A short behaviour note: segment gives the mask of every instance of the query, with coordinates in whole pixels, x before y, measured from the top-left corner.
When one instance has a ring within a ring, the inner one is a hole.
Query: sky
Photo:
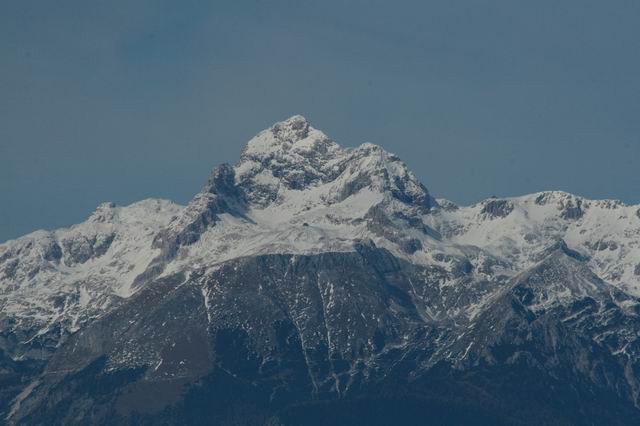
[[[198,191],[212,168],[222,162],[235,163],[244,144],[257,132],[292,115],[300,114],[343,146],[355,146],[368,141],[400,156],[434,195],[467,205],[490,196],[512,196],[545,190],[563,190],[591,198],[613,198],[640,204],[640,1],[546,0],[341,1],[329,0],[180,1],[0,0],[0,242],[39,229],[53,229],[82,221],[104,200],[123,205],[154,196],[185,203]]]

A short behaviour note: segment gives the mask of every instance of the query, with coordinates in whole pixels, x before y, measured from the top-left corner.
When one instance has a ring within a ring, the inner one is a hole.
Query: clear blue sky
[[[198,190],[212,167],[222,162],[235,162],[246,139],[272,123],[299,112],[343,145],[354,146],[366,141],[379,144],[403,158],[434,194],[465,204],[493,195],[506,196],[557,188],[593,198],[618,198],[630,203],[640,203],[640,2],[636,0],[488,1],[305,1],[163,1],[65,1],[4,0],[0,2],[0,242],[39,228],[53,228],[81,221],[103,200],[124,204],[148,197],[162,197],[185,203]]]

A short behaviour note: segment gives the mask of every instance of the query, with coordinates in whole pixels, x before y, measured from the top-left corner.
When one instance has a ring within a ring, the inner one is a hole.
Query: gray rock
[[[89,236],[78,234],[72,237],[63,240],[62,245],[65,255],[65,262],[67,265],[80,264],[84,263],[91,259],[104,255],[111,245],[115,237],[114,233],[100,234]],[[51,255],[55,255],[55,245]]]
[[[576,220],[581,218],[584,214],[582,206],[583,202],[579,198],[574,201],[570,199],[566,203],[562,205],[561,213],[561,217],[565,219],[572,220]]]
[[[496,199],[485,202],[483,207],[481,213],[486,215],[492,218],[503,218],[508,216],[513,210],[513,205],[510,201],[506,200],[500,200]]]
[[[640,327],[637,313],[630,315],[621,310],[621,301],[639,302],[605,284],[560,244],[538,264],[506,285],[476,319],[462,316],[493,284],[486,282],[464,281],[446,291],[460,291],[444,295],[438,278],[446,272],[407,264],[367,241],[358,244],[355,253],[326,253],[312,256],[266,255],[228,261],[215,270],[167,277],[154,282],[117,310],[77,333],[55,354],[40,377],[38,390],[26,397],[13,419],[16,423],[65,422],[91,415],[94,422],[126,423],[135,418],[174,423],[189,417],[191,409],[217,423],[230,418],[226,407],[249,402],[264,404],[264,419],[281,416],[286,407],[317,400],[347,402],[371,396],[374,388],[404,382],[407,375],[412,376],[413,392],[429,394],[430,383],[442,386],[438,378],[446,370],[448,387],[474,383],[475,393],[465,397],[475,400],[479,391],[502,402],[502,411],[517,416],[522,424],[539,423],[541,410],[557,419],[611,422],[605,411],[580,411],[553,408],[558,398],[575,405],[609,393],[619,424],[640,418],[635,410],[637,378],[624,372],[637,367],[637,358],[611,355],[620,348],[635,355],[640,348],[632,331]],[[538,386],[549,386],[533,401],[527,400],[526,416],[515,407],[525,394]],[[190,397],[172,390],[186,386],[209,402],[203,406],[191,406]],[[513,382],[508,372],[514,369],[533,378],[528,383]],[[152,390],[165,389],[153,400],[145,396]],[[470,273],[468,262],[460,262],[455,268]],[[558,295],[574,295],[565,302]],[[232,400],[222,396],[232,391]]]

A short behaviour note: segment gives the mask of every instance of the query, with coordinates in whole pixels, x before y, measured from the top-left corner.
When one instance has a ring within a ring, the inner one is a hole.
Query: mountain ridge
[[[214,169],[201,189],[185,207],[154,198],[123,207],[103,202],[86,222],[66,229],[39,231],[0,245],[0,347],[8,390],[0,396],[0,411],[9,422],[39,422],[54,413],[61,423],[100,413],[87,408],[98,400],[103,413],[115,413],[124,424],[137,415],[157,418],[143,397],[146,382],[167,385],[163,411],[182,413],[181,389],[188,385],[215,389],[230,380],[249,404],[250,381],[267,394],[255,398],[278,401],[276,413],[260,407],[258,413],[280,416],[296,404],[377,395],[371,385],[392,380],[399,390],[434,396],[424,377],[453,377],[449,385],[465,393],[464,371],[494,404],[507,404],[506,419],[524,421],[518,403],[486,382],[489,372],[508,388],[514,364],[536,377],[540,368],[550,370],[540,378],[562,389],[564,375],[575,381],[578,398],[565,401],[578,407],[580,398],[610,398],[626,419],[639,419],[638,345],[640,304],[640,208],[612,200],[590,200],[556,190],[516,197],[490,198],[465,207],[434,197],[398,157],[371,143],[345,149],[297,115],[260,132],[247,144],[235,166],[223,164]],[[85,376],[105,379],[114,395],[103,395],[87,384]],[[541,398],[535,405],[545,413],[561,414],[551,401]],[[234,360],[240,352],[248,362]],[[83,401],[69,405],[69,397]],[[603,421],[611,417],[593,412]]]

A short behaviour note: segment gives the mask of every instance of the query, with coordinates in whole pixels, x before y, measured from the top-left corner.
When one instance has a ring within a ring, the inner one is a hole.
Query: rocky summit
[[[123,207],[104,202],[85,222],[66,229],[39,231],[0,245],[0,420],[7,424],[204,424],[239,425],[361,424],[475,424],[640,425],[640,207],[613,200],[590,200],[563,192],[544,192],[513,198],[491,198],[467,207],[434,197],[398,157],[373,144],[345,149],[297,115],[261,132],[248,142],[235,166],[219,164],[186,207],[154,198]]]

